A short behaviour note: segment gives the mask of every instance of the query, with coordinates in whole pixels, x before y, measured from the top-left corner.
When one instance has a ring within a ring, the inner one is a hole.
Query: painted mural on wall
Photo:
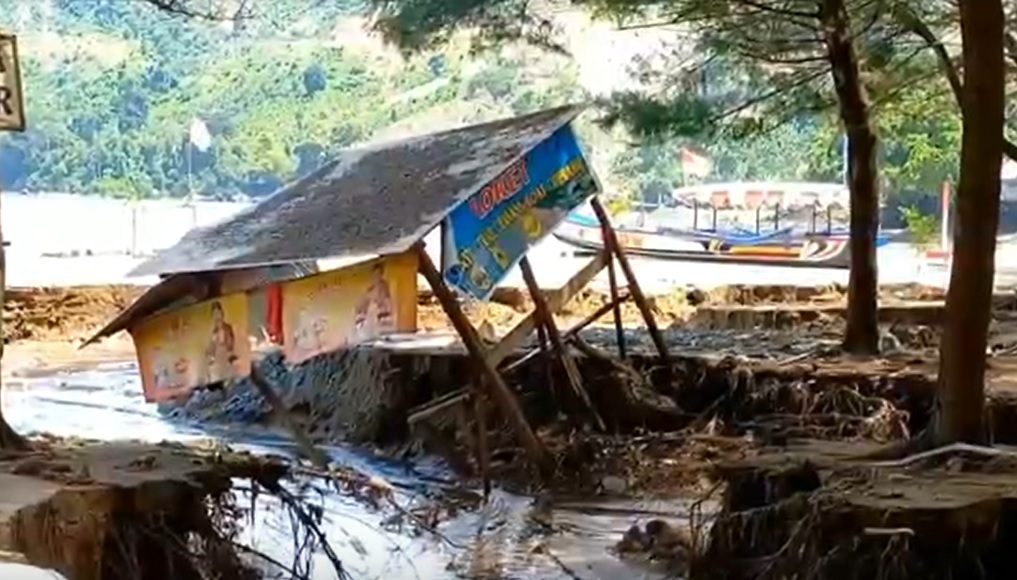
[[[442,260],[444,277],[448,283],[462,292],[481,300],[486,300],[497,285],[521,259],[529,248],[551,233],[570,212],[599,191],[599,185],[581,150],[570,125],[560,129],[449,214],[445,226],[445,253]]]
[[[417,279],[417,263],[414,254],[402,254],[287,282],[282,285],[282,323],[283,345],[287,360],[295,365],[317,355],[341,349],[391,333],[416,331]]]
[[[130,330],[137,352],[144,393],[147,402],[163,401],[187,395],[197,387],[248,376],[250,370],[251,360],[248,336],[248,320],[247,295],[238,293],[206,301],[146,319]]]

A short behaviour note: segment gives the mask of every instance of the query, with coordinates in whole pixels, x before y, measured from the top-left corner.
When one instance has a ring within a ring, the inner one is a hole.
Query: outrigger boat
[[[815,183],[732,183],[705,185],[681,188],[675,192],[676,201],[693,211],[693,226],[692,230],[670,227],[616,227],[619,242],[629,254],[665,260],[710,262],[820,268],[848,268],[850,260],[847,231],[833,226],[833,209],[847,209],[848,193],[844,185]],[[556,238],[585,254],[600,251],[603,247],[599,225],[593,220],[581,215],[573,215],[554,233]],[[724,210],[755,210],[756,231],[741,229],[725,232],[717,228],[717,212]],[[791,226],[779,227],[782,216],[792,212],[800,215],[804,212],[809,215],[809,227],[804,230]],[[712,228],[698,229],[699,211],[703,206],[712,211]],[[763,210],[772,209],[773,230],[767,232],[761,231]],[[817,228],[820,212],[826,213],[825,231]],[[890,239],[881,235],[876,246],[885,245]]]

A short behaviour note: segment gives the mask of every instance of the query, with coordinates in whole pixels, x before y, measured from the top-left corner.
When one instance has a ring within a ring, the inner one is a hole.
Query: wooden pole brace
[[[555,353],[565,370],[571,388],[589,410],[601,431],[607,430],[605,425],[582,384],[582,378],[574,360],[570,355],[559,330],[547,305],[544,295],[540,290],[528,258],[524,257],[520,263],[520,267],[535,307],[534,312],[540,324],[544,327]]]
[[[557,406],[558,400],[557,396],[558,394],[554,370],[552,366],[552,357],[550,353],[546,328],[542,325],[538,325],[537,329],[538,341],[538,345],[537,352],[540,357],[541,367],[544,374],[547,387],[551,390],[553,400]],[[502,368],[503,375],[508,372],[508,368]]]
[[[563,340],[567,342],[584,329],[613,309],[614,305],[614,301],[603,305],[570,328],[562,335]],[[531,349],[527,354],[507,365],[502,370],[503,374],[508,373],[521,366],[540,353],[539,349]],[[623,303],[629,299],[630,295],[627,293],[619,297],[618,301]]]
[[[269,403],[273,411],[286,428],[290,430],[296,441],[300,452],[317,468],[325,472],[329,471],[329,463],[326,454],[313,444],[305,432],[295,421],[279,395],[253,363],[250,370],[249,378],[256,389]]]
[[[606,250],[599,253],[557,291],[544,293],[548,310],[552,313],[556,313],[581,290],[585,287],[603,270],[610,258]],[[487,355],[487,359],[495,368],[506,358],[516,351],[537,328],[535,310],[515,325]]]
[[[516,398],[490,361],[476,330],[462,311],[455,297],[442,278],[441,274],[422,245],[416,247],[419,271],[428,282],[465,346],[476,366],[480,388],[492,391],[497,402],[506,416],[512,423],[531,460],[544,475],[547,468],[545,451],[528,423]]]
[[[603,229],[603,233],[608,237],[604,240],[605,246],[615,256],[627,280],[628,290],[640,311],[643,317],[649,333],[659,353],[662,362],[669,368],[672,361],[667,347],[648,302],[640,287],[637,279],[623,249],[618,242],[617,237],[606,211],[597,197],[592,197],[591,205]]]
[[[612,257],[607,264],[611,302],[614,306],[613,313],[617,345],[620,358],[624,360],[627,358],[626,345],[621,308],[621,303],[618,299],[619,292],[613,256],[615,252],[614,244],[609,243],[610,236],[607,233],[607,229],[602,223],[602,239],[605,245],[605,248]]]

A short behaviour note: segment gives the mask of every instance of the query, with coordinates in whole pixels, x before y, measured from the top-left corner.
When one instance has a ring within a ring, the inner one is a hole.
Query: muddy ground
[[[583,383],[599,418],[567,391],[562,369],[548,369],[537,356],[506,374],[554,464],[551,484],[535,476],[504,417],[490,407],[485,415],[491,475],[505,485],[568,494],[669,497],[694,493],[722,500],[723,511],[709,533],[695,525],[681,536],[681,548],[661,553],[659,537],[642,530],[620,549],[714,564],[696,570],[695,577],[785,578],[791,570],[822,570],[811,578],[888,577],[960,577],[981,565],[996,577],[1011,577],[1017,567],[993,546],[1017,527],[1011,512],[1010,482],[1017,481],[1017,462],[971,456],[897,465],[875,464],[863,457],[865,450],[906,439],[922,431],[932,420],[943,295],[939,289],[909,286],[882,289],[883,356],[857,360],[838,352],[846,292],[838,287],[801,288],[736,286],[705,293],[693,290],[655,297],[652,305],[676,364],[661,370],[636,308],[629,302],[623,308],[629,358],[621,364],[613,357],[617,344],[609,316],[574,339]],[[428,400],[466,386],[471,369],[464,357],[357,354],[368,362],[356,362],[349,353],[314,361],[293,372],[276,360],[263,369],[316,441],[356,440],[400,457],[435,451],[449,458],[466,478],[479,478],[481,466],[475,461],[472,410],[456,406],[409,427],[406,419]],[[48,359],[74,361],[66,346],[89,335],[140,291],[134,287],[12,291],[4,322],[16,331],[9,356],[26,371]],[[1010,295],[995,298],[989,369],[989,422],[995,444],[1017,444],[1017,301]],[[238,384],[226,390],[199,392],[186,404],[167,407],[166,412],[191,419],[272,423],[270,408],[250,385]],[[494,304],[465,307],[471,321],[496,337],[522,318],[531,306],[524,293],[505,291]],[[563,329],[605,304],[605,295],[584,293],[558,314]],[[448,330],[447,320],[431,296],[421,295],[418,319],[421,330]],[[129,341],[107,343],[105,357],[129,353]],[[349,400],[363,402],[373,413],[348,404]],[[942,534],[930,536],[923,530],[940,528]],[[350,377],[352,368],[364,370],[363,376]],[[936,539],[916,541],[918,533]]]

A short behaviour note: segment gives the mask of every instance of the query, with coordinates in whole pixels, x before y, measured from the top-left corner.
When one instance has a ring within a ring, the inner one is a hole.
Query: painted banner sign
[[[415,254],[406,254],[385,258],[282,283],[282,320],[283,346],[288,362],[295,364],[305,361],[317,355],[342,349],[386,334],[416,331],[417,263]]]
[[[599,191],[598,183],[584,157],[570,126],[564,126],[448,215],[445,229],[443,275],[448,283],[462,292],[481,300],[487,300],[494,288],[521,259],[529,248],[555,229],[568,213]]]
[[[196,387],[247,376],[250,371],[251,360],[248,336],[248,307],[246,293],[237,293],[202,302],[145,319],[130,330],[137,352],[145,399],[150,402],[167,400],[187,395]]]

